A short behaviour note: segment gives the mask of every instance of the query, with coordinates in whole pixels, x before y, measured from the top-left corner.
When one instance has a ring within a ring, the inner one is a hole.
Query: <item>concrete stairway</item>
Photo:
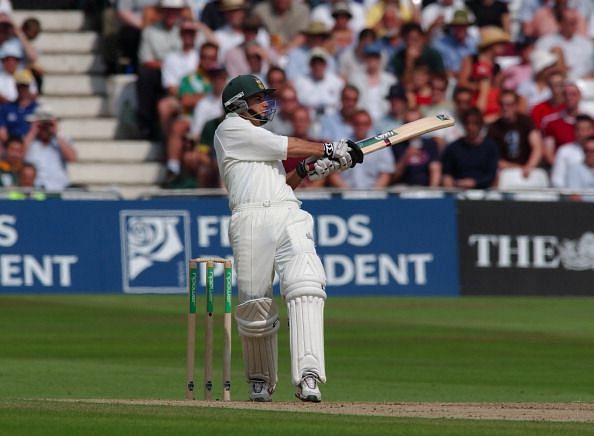
[[[92,189],[116,189],[124,198],[133,198],[144,192],[155,190],[165,173],[161,162],[162,146],[145,141],[126,139],[119,128],[114,105],[108,95],[110,78],[104,76],[104,67],[99,51],[100,37],[97,33],[84,30],[84,14],[79,11],[60,11],[16,10],[13,19],[18,25],[27,17],[35,16],[41,21],[43,30],[35,45],[41,53],[39,63],[46,71],[41,102],[48,105],[60,118],[60,133],[72,138],[78,154],[78,161],[68,165],[72,183],[85,185]]]

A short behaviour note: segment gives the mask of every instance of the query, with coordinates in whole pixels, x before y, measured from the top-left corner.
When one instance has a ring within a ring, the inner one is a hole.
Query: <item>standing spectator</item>
[[[375,124],[376,132],[380,133],[392,129],[399,127],[404,123],[405,116],[407,112],[408,104],[408,100],[405,89],[400,84],[396,84],[391,86],[385,98],[388,102],[389,108],[388,112],[379,120]]]
[[[530,115],[536,127],[542,130],[542,120],[547,116],[561,111],[564,107],[564,89],[565,79],[563,73],[559,71],[555,71],[548,76],[547,83],[550,97],[544,101],[535,105],[530,111]]]
[[[371,115],[374,122],[383,117],[388,112],[388,103],[384,98],[387,94],[391,86],[396,83],[396,78],[391,74],[381,68],[381,49],[378,43],[366,45],[364,52],[364,58],[365,70],[364,74],[358,74],[350,77],[351,83],[360,90],[360,94],[359,103],[361,108],[366,110]]]
[[[568,169],[567,180],[567,187],[571,189],[585,190],[586,189],[594,189],[594,137],[590,136],[584,143],[584,158],[582,162],[572,164]]]
[[[551,166],[554,162],[554,158],[557,151],[562,145],[573,142],[575,139],[574,127],[577,115],[579,114],[579,107],[581,99],[581,93],[578,87],[573,83],[569,83],[565,85],[563,92],[565,105],[563,110],[543,118],[542,123],[543,134],[545,138],[544,143],[544,154],[546,162]]]
[[[117,15],[121,24],[118,34],[117,40],[121,54],[129,63],[133,71],[138,71],[138,54],[143,26],[143,13],[145,8],[156,6],[160,0],[118,0],[116,5],[117,11]]]
[[[495,26],[500,28],[508,34],[511,32],[511,19],[508,8],[507,2],[496,0],[468,0],[466,3],[474,15],[476,20],[476,24],[480,28],[487,26]]]
[[[422,65],[427,65],[430,74],[440,74],[445,72],[445,69],[442,58],[438,51],[428,45],[427,38],[420,25],[413,23],[407,23],[401,28],[402,37],[405,43],[405,47],[396,52],[390,62],[389,68],[395,73],[401,83],[407,88],[412,82],[415,67]]]
[[[559,188],[566,187],[569,169],[571,165],[583,162],[584,156],[584,146],[587,139],[594,134],[593,121],[589,115],[581,114],[576,117],[575,128],[575,141],[564,145],[560,148],[556,154],[551,172],[551,183],[554,187]]]
[[[359,90],[353,85],[347,84],[342,88],[340,96],[340,107],[338,112],[334,113],[326,114],[319,119],[319,134],[314,135],[326,141],[330,138],[340,137],[342,138],[351,137],[353,133],[352,126],[352,116],[357,112],[359,97]]]
[[[303,44],[303,36],[302,32],[308,27],[310,10],[306,2],[295,0],[263,0],[253,8],[253,13],[259,17],[271,36],[272,45],[279,53],[284,54]]]
[[[568,80],[576,80],[590,75],[594,69],[594,43],[588,38],[581,36],[576,31],[577,19],[577,12],[573,9],[564,9],[559,15],[559,32],[539,38],[535,48],[548,51],[555,50],[560,50],[563,54],[563,61],[568,69],[567,74]]]
[[[534,125],[530,117],[519,112],[519,96],[511,90],[504,90],[500,97],[500,118],[489,126],[488,136],[495,140],[499,147],[499,168],[501,172],[514,168],[521,168],[524,179],[528,179],[534,170],[543,171],[537,169],[543,155],[543,145],[541,132]]]
[[[220,0],[220,7],[224,14],[226,23],[225,25],[214,32],[215,37],[219,47],[219,62],[223,63],[229,50],[242,44],[245,40],[245,33],[243,27],[244,22],[246,18],[248,5],[246,0]],[[262,27],[259,24],[256,29],[256,34],[253,40],[258,42],[262,46],[268,48],[270,45],[270,37],[268,32]]]
[[[321,48],[325,50],[329,40],[330,34],[324,23],[321,22],[311,21],[307,29],[303,31],[305,38],[305,42],[289,51],[287,57],[287,64],[285,68],[288,80],[294,81],[299,77],[306,76],[309,72],[309,63],[311,51],[316,48]],[[333,73],[337,71],[336,62],[333,57],[329,57],[326,61],[328,70]]]
[[[478,189],[490,188],[495,180],[497,174],[498,158],[497,144],[490,137],[485,137],[483,133],[484,121],[482,114],[477,108],[471,108],[463,114],[461,120],[466,132],[464,137],[447,145],[442,157],[443,179],[443,186],[447,188]]]
[[[293,128],[292,115],[299,105],[295,89],[291,86],[285,86],[275,91],[278,98],[279,108],[273,119],[264,126],[268,130],[279,135],[290,136],[294,136],[292,130]]]
[[[396,162],[395,173],[393,179],[393,183],[409,185],[439,187],[441,180],[441,163],[439,159],[440,154],[437,144],[432,138],[426,136],[422,136],[395,145],[391,148]],[[411,109],[406,113],[405,118],[406,123],[421,119],[421,112],[417,109]]]
[[[468,29],[472,22],[469,12],[465,9],[461,9],[455,11],[451,20],[446,22],[445,31],[433,40],[432,46],[441,54],[446,71],[450,77],[457,77],[461,69],[463,60],[467,57],[474,55],[477,51],[478,39],[468,34]]]
[[[37,170],[37,175],[35,183],[36,187],[42,188],[47,191],[61,191],[67,188],[70,183],[65,164],[76,160],[76,153],[70,141],[58,134],[58,119],[46,108],[38,107],[36,112],[30,116],[31,128],[25,137],[26,155],[25,160],[35,166]]]
[[[344,85],[343,79],[328,70],[328,63],[329,55],[323,48],[316,48],[311,51],[309,64],[310,66],[310,72],[307,76],[297,77],[294,81],[298,99],[301,104],[308,107],[313,110],[317,118],[325,114],[329,114],[337,111],[340,99],[340,92]]]
[[[36,95],[31,92],[31,85],[33,82],[33,75],[27,70],[21,70],[14,75],[17,91],[17,99],[13,101],[0,106],[0,141],[5,142],[9,137],[14,136],[22,138],[27,134],[30,128],[30,124],[27,120],[27,117],[34,113],[37,106]]]
[[[335,187],[361,189],[382,188],[386,187],[390,184],[395,170],[394,159],[391,149],[385,148],[365,156],[365,165],[358,165],[343,172],[331,174],[328,178],[329,185]],[[352,118],[353,132],[353,140],[357,141],[368,138],[373,135],[373,123],[370,115],[364,110],[357,110]]]
[[[1,159],[0,160],[0,187],[8,187],[17,186],[19,183],[19,174],[24,164],[25,149],[22,139],[18,137],[12,137],[2,142],[5,146],[1,147],[4,149],[2,154],[0,154]]]
[[[559,70],[557,56],[553,53],[541,50],[533,50],[530,55],[530,64],[533,75],[532,80],[525,80],[517,86],[517,93],[525,99],[528,111],[532,110],[534,106],[547,100],[551,97],[551,91],[548,85],[548,77]]]
[[[141,136],[148,139],[158,139],[160,133],[159,128],[157,109],[157,102],[164,94],[161,78],[161,67],[166,55],[171,51],[180,50],[182,45],[178,23],[182,9],[185,5],[184,0],[160,0],[159,5],[160,21],[142,29],[139,56],[138,78],[136,83],[138,104],[138,120]]]

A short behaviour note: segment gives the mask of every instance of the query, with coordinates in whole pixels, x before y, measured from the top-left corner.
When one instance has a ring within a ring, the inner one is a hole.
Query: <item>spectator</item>
[[[391,60],[389,67],[396,75],[401,83],[406,87],[410,86],[413,80],[414,68],[419,65],[426,65],[431,74],[440,74],[445,72],[445,68],[441,56],[438,51],[428,45],[428,42],[422,28],[417,23],[407,23],[402,27],[401,31],[405,47],[397,51]]]
[[[553,53],[540,50],[533,50],[530,55],[530,63],[533,74],[533,79],[524,81],[518,85],[517,90],[518,94],[526,100],[527,109],[530,111],[534,106],[547,100],[551,97],[551,91],[548,85],[548,77],[559,70],[557,56]]]
[[[359,90],[353,85],[347,84],[342,89],[340,96],[340,107],[338,112],[324,115],[319,119],[319,134],[314,135],[328,142],[332,138],[347,138],[353,136],[352,123],[352,116],[357,112],[359,97]]]
[[[433,41],[443,36],[446,26],[454,20],[457,11],[464,10],[468,13],[464,0],[438,0],[425,6],[421,12],[421,25],[430,40]],[[473,17],[467,14],[468,21],[473,21]]]
[[[551,172],[551,184],[557,188],[562,188],[567,186],[568,169],[571,165],[583,162],[584,156],[584,145],[587,139],[594,134],[593,121],[589,115],[581,114],[577,116],[574,129],[575,133],[575,141],[564,145],[560,148],[556,154]]]
[[[70,141],[58,134],[58,121],[48,108],[38,107],[35,113],[30,116],[31,127],[24,139],[26,150],[25,160],[33,164],[37,170],[35,186],[48,191],[61,191],[67,188],[70,183],[65,164],[76,160],[76,153]]]
[[[534,48],[535,39],[524,37],[515,43],[515,52],[518,53],[519,61],[517,64],[510,65],[503,70],[503,81],[502,88],[507,89],[516,90],[522,83],[532,81],[533,69],[531,63],[531,58]]]
[[[168,178],[172,178],[179,174],[181,170],[181,157],[184,142],[191,123],[191,117],[195,107],[201,99],[211,91],[212,86],[208,77],[207,71],[217,64],[217,53],[218,47],[214,44],[206,42],[200,49],[200,58],[197,69],[194,73],[183,78],[178,90],[178,96],[181,102],[182,113],[175,114],[167,138],[167,160]]]
[[[567,74],[568,80],[576,80],[587,76],[591,74],[594,68],[594,43],[590,39],[577,34],[576,29],[578,14],[574,9],[564,9],[559,15],[559,32],[544,36],[537,41],[535,48],[548,51],[555,50],[560,50],[563,55],[563,61],[568,69]]]
[[[223,108],[221,104],[222,92],[227,82],[228,76],[227,72],[221,64],[220,66],[212,67],[207,71],[209,80],[212,84],[212,90],[205,95],[196,105],[194,109],[191,127],[191,137],[197,140],[200,138],[204,125],[208,120],[219,117],[223,114]]]
[[[285,54],[302,45],[304,40],[302,32],[308,27],[310,10],[306,2],[302,2],[297,0],[264,0],[255,6],[253,13],[259,17],[271,36],[273,47],[281,54]]]
[[[34,42],[38,37],[42,30],[40,21],[37,18],[31,17],[24,20],[21,26],[22,33],[35,51],[38,57],[39,53],[35,48]],[[45,72],[43,67],[37,63],[36,59],[27,59],[27,67],[32,73],[34,77],[38,91],[41,94],[42,93],[43,79]]]
[[[530,115],[536,127],[542,130],[542,120],[547,116],[561,111],[564,107],[564,86],[565,80],[564,76],[559,70],[550,74],[547,79],[547,84],[549,91],[549,99],[535,105],[530,111]]]
[[[4,103],[11,102],[17,99],[18,95],[16,82],[15,79],[15,73],[17,73],[20,60],[22,54],[16,46],[5,46],[0,52],[0,56],[3,68],[0,72],[0,103]],[[34,82],[32,80],[29,86],[31,94],[37,94],[37,89]]]
[[[182,9],[185,5],[184,0],[159,0],[159,11],[162,18],[157,22],[142,29],[138,59],[139,57],[138,78],[136,83],[138,104],[138,120],[141,136],[148,139],[158,139],[160,135],[157,111],[157,102],[164,94],[161,78],[161,69],[163,60],[169,52],[181,49],[180,29],[178,25],[181,15]]]
[[[409,102],[409,107],[417,107],[419,106],[424,107],[430,105],[433,98],[432,93],[431,82],[432,76],[427,66],[422,64],[414,67],[411,82],[408,86]]]
[[[392,129],[399,127],[404,123],[405,116],[407,112],[408,104],[408,100],[406,92],[402,86],[398,84],[391,86],[385,98],[388,102],[389,108],[388,112],[379,120],[375,124],[376,132],[380,133]]]
[[[565,104],[564,109],[557,113],[555,113],[543,118],[542,123],[543,133],[545,138],[544,143],[544,154],[546,162],[551,166],[554,162],[554,158],[558,148],[565,144],[575,141],[574,128],[576,117],[579,113],[579,107],[581,99],[581,94],[579,89],[574,83],[569,83],[565,85],[563,92]]]
[[[322,48],[327,51],[325,47],[329,44],[330,32],[322,22],[312,21],[307,29],[303,31],[305,38],[305,42],[301,45],[291,49],[287,56],[287,63],[285,71],[289,80],[294,81],[299,77],[307,76],[309,72],[309,63],[311,51],[315,48]],[[328,71],[333,73],[337,71],[336,62],[333,57],[327,57],[326,61]]]
[[[469,12],[465,8],[454,11],[452,19],[446,22],[445,31],[435,38],[433,40],[432,46],[441,54],[446,71],[450,77],[457,77],[460,72],[464,58],[476,55],[478,42],[476,38],[468,34],[468,29],[472,22]]]
[[[489,126],[488,136],[495,140],[499,148],[499,170],[504,171],[511,168],[521,168],[524,179],[530,178],[532,172],[536,170],[540,163],[543,155],[543,145],[541,132],[534,125],[530,117],[519,112],[519,97],[514,91],[504,90],[500,97],[500,118]]]
[[[213,31],[215,31],[219,29],[225,25],[225,17],[223,13],[220,8],[220,0],[209,0],[204,6],[200,14],[200,20]]]
[[[483,189],[491,187],[497,175],[498,156],[497,145],[490,137],[485,137],[483,133],[484,121],[481,111],[476,108],[471,108],[462,115],[461,121],[466,132],[464,137],[447,145],[442,156],[443,186],[447,188],[476,189]]]
[[[571,189],[585,190],[594,188],[594,136],[590,136],[584,143],[583,147],[584,151],[584,158],[582,162],[574,163],[568,168],[567,181],[567,187]],[[591,201],[591,197],[587,198]]]
[[[35,166],[31,163],[25,162],[22,166],[18,174],[18,185],[19,187],[32,189],[35,188],[35,182],[37,178],[37,170]],[[32,193],[32,198],[39,200],[45,199],[45,195],[42,193]]]
[[[293,128],[292,115],[299,105],[296,92],[294,88],[290,86],[285,86],[276,91],[276,95],[278,96],[279,108],[274,118],[265,125],[263,127],[279,135],[290,136],[295,136],[292,130]]]
[[[334,22],[330,28],[331,30],[331,44],[334,51],[334,56],[337,57],[346,49],[352,46],[354,42],[354,34],[353,30],[349,25],[350,20],[351,22],[353,16],[349,4],[341,0],[333,1],[332,10],[332,16]],[[323,4],[319,6],[325,6]]]
[[[365,28],[365,6],[360,2],[349,0],[330,0],[327,2],[319,2],[311,11],[310,16],[310,20],[323,22],[329,30],[335,26],[336,18],[337,20],[336,12],[340,10],[347,10],[350,16],[348,24],[349,29],[355,34],[359,34],[359,32]]]
[[[1,143],[5,144],[3,152],[0,156],[2,158],[0,161],[0,187],[11,187],[19,185],[19,174],[24,164],[25,149],[22,139],[18,137],[11,137]]]
[[[358,165],[343,172],[336,172],[327,177],[330,186],[343,188],[366,189],[387,187],[390,183],[395,170],[394,158],[391,149],[385,148],[365,156],[365,165]],[[355,141],[365,139],[373,135],[373,125],[371,117],[365,110],[357,110],[352,117],[353,135],[352,139]]]
[[[416,23],[420,22],[420,12],[415,2],[408,0],[379,0],[370,4],[367,9],[366,20],[366,27],[371,28],[375,28],[375,27],[381,19],[384,14],[385,9],[392,7],[396,8],[403,23]]]
[[[376,41],[376,32],[370,29],[364,29],[358,34],[358,38],[355,46],[347,49],[340,54],[338,59],[339,71],[340,76],[345,80],[347,80],[351,77],[357,74],[364,74],[365,70],[364,57],[364,50],[366,46]]]
[[[13,12],[12,4],[10,0],[0,0],[0,13],[7,14],[5,15],[11,16]]]
[[[433,132],[435,138],[440,146],[443,151],[444,146],[465,136],[466,134],[463,124],[461,121],[464,113],[473,107],[473,92],[469,89],[457,85],[453,92],[453,99],[454,107],[453,114],[455,119],[457,120],[455,125],[451,127]]]
[[[20,53],[20,61],[24,61],[18,65],[18,69],[26,68],[30,64],[36,62],[38,57],[37,51],[33,45],[22,31],[20,27],[15,26],[10,16],[0,12],[0,51],[10,50],[12,52],[16,52]]]
[[[430,104],[419,108],[421,112],[424,116],[435,116],[439,114],[452,114],[454,111],[454,107],[451,101],[447,96],[448,90],[448,78],[444,75],[438,75],[431,78],[431,100]],[[432,132],[428,134],[437,144],[440,151],[444,149],[446,144],[452,141],[446,141],[445,137],[448,133],[447,131],[452,129],[456,130],[456,126],[450,128]],[[457,139],[457,137],[452,139]]]
[[[246,18],[248,5],[246,0],[220,0],[220,7],[224,14],[226,23],[225,25],[214,32],[215,37],[219,47],[219,62],[223,63],[229,50],[242,44],[245,40],[245,33],[243,25]],[[256,35],[252,40],[256,41],[262,46],[267,48],[270,47],[270,36],[268,32],[258,24],[256,29]],[[253,27],[253,20],[249,27]]]
[[[441,164],[439,157],[440,153],[436,142],[431,138],[426,136],[422,136],[395,145],[392,148],[396,164],[393,182],[398,184],[438,187],[441,181]],[[411,109],[406,113],[405,118],[406,123],[421,119],[421,112],[417,109]]]
[[[494,26],[499,28],[509,34],[511,31],[511,18],[509,12],[507,3],[499,0],[468,0],[466,3],[469,8],[475,16],[477,27],[482,28],[488,26]]]
[[[534,13],[531,20],[527,21],[522,24],[522,30],[523,34],[531,37],[538,38],[559,32],[559,23],[557,17],[562,14],[563,10],[569,7],[569,1],[565,0],[557,0],[542,4]],[[588,37],[587,24],[583,15],[576,10],[576,32],[584,37]]]
[[[278,66],[272,65],[268,70],[266,76],[266,82],[267,88],[276,89],[281,89],[289,84],[287,79],[286,74],[284,69]]]
[[[17,100],[1,105],[0,106],[0,141],[5,142],[9,137],[14,136],[22,138],[29,132],[30,125],[26,118],[33,113],[37,106],[36,95],[31,92],[31,85],[33,82],[33,75],[27,70],[21,70],[15,74],[14,78],[17,90]]]
[[[128,61],[132,71],[138,71],[138,54],[143,26],[143,13],[145,8],[156,6],[160,0],[118,0],[116,4],[117,14],[121,25],[119,30],[117,39],[121,55]]]
[[[371,115],[374,122],[383,117],[388,111],[388,103],[384,97],[388,92],[391,86],[396,83],[396,78],[390,73],[382,69],[381,50],[379,44],[375,43],[366,46],[364,50],[364,59],[365,69],[364,74],[359,74],[351,76],[351,83],[357,87],[360,91],[359,103],[361,108],[364,109]]]
[[[401,37],[401,33],[402,21],[397,8],[393,6],[385,7],[381,20],[374,28],[377,35],[377,39],[382,48],[382,63],[385,64],[387,60],[392,58],[396,52],[402,48],[404,43]]]
[[[341,90],[344,85],[343,79],[328,70],[328,65],[329,55],[323,48],[319,47],[311,50],[309,65],[310,65],[310,72],[307,76],[297,77],[294,81],[298,99],[301,104],[308,107],[314,111],[316,119],[325,114],[329,114],[337,111],[339,104]]]
[[[270,64],[276,62],[276,56],[272,49],[264,47],[256,40],[261,26],[260,19],[256,16],[247,16],[243,21],[241,27],[243,34],[243,43],[228,50],[223,62],[227,70],[230,77],[234,77],[238,75],[254,73],[259,76],[265,75],[268,70]],[[254,56],[260,57],[261,68],[257,71],[253,71],[253,67],[250,63]]]

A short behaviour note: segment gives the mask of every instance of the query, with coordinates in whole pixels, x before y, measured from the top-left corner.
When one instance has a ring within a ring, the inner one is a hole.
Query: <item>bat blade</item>
[[[363,154],[368,154],[379,150],[408,140],[421,135],[437,130],[453,126],[455,123],[453,118],[445,114],[438,114],[438,115],[426,117],[407,123],[395,129],[389,130],[375,136],[358,141],[357,144],[361,147]]]

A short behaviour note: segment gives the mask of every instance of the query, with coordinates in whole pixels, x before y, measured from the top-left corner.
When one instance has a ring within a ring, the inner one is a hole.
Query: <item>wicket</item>
[[[224,265],[224,283],[223,287],[224,301],[224,320],[223,333],[224,337],[223,358],[223,401],[230,401],[231,397],[231,313],[232,305],[231,301],[232,295],[232,264],[231,260],[219,258],[196,258],[189,261],[188,293],[189,301],[187,342],[186,393],[186,399],[190,400],[194,399],[194,382],[196,339],[196,322],[197,292],[199,285],[199,277],[198,268],[201,263],[206,263],[206,299],[204,350],[204,400],[212,401],[213,385],[212,377],[213,363],[213,341],[214,307],[213,297],[214,289],[214,263],[220,263]]]

